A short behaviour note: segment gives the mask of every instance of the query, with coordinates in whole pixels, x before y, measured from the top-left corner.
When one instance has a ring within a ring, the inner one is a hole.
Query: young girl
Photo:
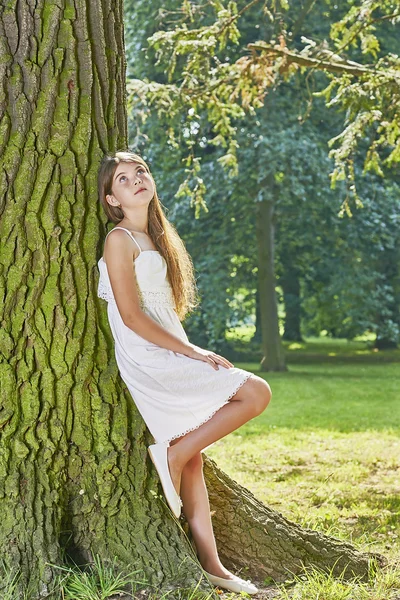
[[[140,156],[129,151],[120,151],[103,157],[98,174],[99,197],[108,219],[117,224],[106,236],[103,255],[98,263],[100,275],[98,296],[106,300],[109,323],[115,342],[115,355],[120,374],[155,441],[148,450],[159,475],[167,502],[176,517],[180,517],[181,505],[192,533],[200,562],[211,582],[228,590],[253,594],[259,590],[251,583],[236,576],[223,566],[218,555],[211,520],[208,496],[203,475],[202,451],[265,410],[271,398],[270,386],[261,378],[235,366],[222,356],[190,343],[180,322],[196,304],[196,288],[192,261],[176,230],[166,217],[156,191],[156,184],[146,163]]]

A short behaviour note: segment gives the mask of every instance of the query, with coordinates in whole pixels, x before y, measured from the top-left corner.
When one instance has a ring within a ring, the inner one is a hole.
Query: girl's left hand
[[[226,368],[230,368],[235,367],[230,361],[219,355],[211,351],[206,350],[193,344],[192,343],[190,351],[186,354],[191,358],[207,362],[216,370],[218,370],[218,364],[220,364]]]

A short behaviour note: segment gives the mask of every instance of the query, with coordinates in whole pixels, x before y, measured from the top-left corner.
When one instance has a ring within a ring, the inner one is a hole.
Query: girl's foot
[[[259,591],[255,585],[249,580],[244,580],[238,576],[236,576],[223,566],[218,558],[217,561],[206,561],[202,563],[203,568],[206,572],[206,576],[210,580],[212,584],[227,590],[237,592],[235,593],[245,592],[251,595],[255,594]]]
[[[202,564],[203,569],[212,575],[226,579],[234,579],[236,576],[223,566],[221,562],[210,562],[204,561]]]

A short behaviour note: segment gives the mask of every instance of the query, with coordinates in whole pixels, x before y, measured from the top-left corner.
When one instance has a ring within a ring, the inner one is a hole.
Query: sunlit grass
[[[127,598],[133,598],[136,591],[147,582],[143,579],[143,573],[138,570],[132,570],[125,574],[116,571],[116,559],[111,563],[108,561],[104,561],[98,556],[96,556],[93,563],[87,565],[83,568],[67,566],[50,565],[60,572],[60,581],[59,585],[60,597],[66,600],[106,600],[114,596],[123,595]]]
[[[361,361],[373,362],[378,364],[382,361],[389,362],[400,362],[400,349],[386,350],[379,350],[374,347],[374,334],[367,334],[350,341],[338,338],[331,338],[325,335],[318,337],[308,337],[302,342],[283,341],[283,345],[287,361],[290,366],[293,362],[314,360],[321,361],[332,358],[342,361],[352,357]],[[248,324],[233,328],[226,333],[226,340],[232,347],[243,355],[257,353],[261,356],[261,344],[252,341],[256,326]]]
[[[325,339],[292,345],[297,357],[288,353],[289,371],[282,373],[261,373],[257,364],[234,361],[235,365],[255,372],[268,380],[273,390],[272,401],[265,412],[207,449],[207,454],[234,479],[249,489],[265,504],[305,527],[315,529],[353,543],[361,550],[380,552],[388,558],[392,566],[388,570],[380,571],[367,587],[347,582],[333,581],[332,577],[314,572],[298,580],[290,592],[296,600],[337,600],[341,598],[387,600],[400,596],[400,351],[392,350],[380,357],[364,341],[350,342]],[[366,352],[368,363],[360,363],[356,352]],[[279,600],[291,597],[282,591]]]
[[[346,581],[343,576],[333,576],[332,571],[327,573],[312,567],[304,570],[303,574],[294,576],[292,582],[295,586],[279,585],[280,591],[274,600],[397,600],[398,598],[400,570],[393,568],[375,571],[373,566],[370,570],[369,582],[365,583],[356,580]]]

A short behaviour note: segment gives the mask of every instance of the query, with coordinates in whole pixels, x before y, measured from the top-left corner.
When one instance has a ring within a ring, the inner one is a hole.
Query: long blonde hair
[[[112,194],[112,187],[113,177],[119,163],[137,162],[143,166],[153,179],[155,190],[154,195],[148,206],[148,232],[156,248],[165,259],[167,264],[168,279],[172,288],[177,313],[181,322],[199,303],[195,279],[193,262],[183,242],[175,228],[169,221],[164,213],[163,208],[158,196],[154,179],[148,166],[142,157],[130,151],[118,151],[102,158],[98,173],[98,188],[99,198],[108,219],[117,225],[125,217],[121,208],[112,206],[106,201],[106,195]]]

